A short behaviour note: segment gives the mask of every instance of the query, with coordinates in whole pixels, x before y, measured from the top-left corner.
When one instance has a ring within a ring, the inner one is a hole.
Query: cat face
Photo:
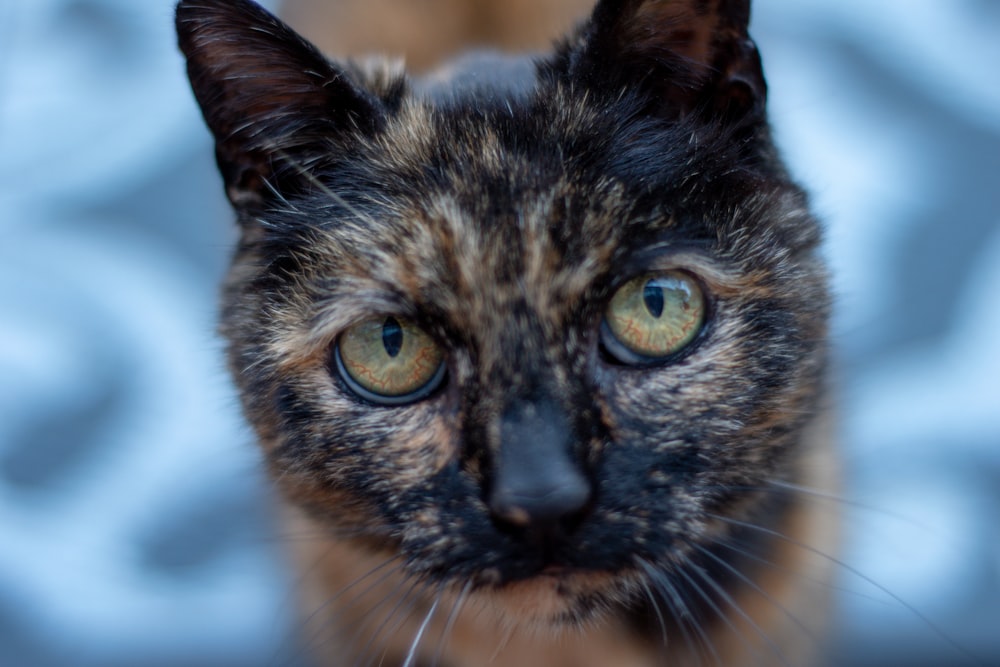
[[[800,435],[820,399],[827,307],[824,271],[815,253],[819,233],[802,196],[774,157],[763,112],[764,86],[756,51],[746,35],[746,2],[599,2],[590,22],[521,80],[419,87],[390,66],[332,65],[277,21],[247,2],[182,2],[177,20],[194,88],[216,139],[220,166],[243,233],[224,292],[223,322],[233,373],[278,485],[322,526],[376,554],[397,558],[421,582],[497,593],[528,592],[538,617],[560,624],[628,600],[651,574],[676,571],[732,531],[733,521],[755,521],[772,510],[766,485],[794,468]]]

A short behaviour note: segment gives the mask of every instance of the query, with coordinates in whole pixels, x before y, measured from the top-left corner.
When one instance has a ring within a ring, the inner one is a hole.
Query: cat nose
[[[488,497],[488,505],[495,519],[507,524],[521,528],[550,526],[579,515],[586,507],[592,496],[591,484],[571,456],[573,437],[569,423],[562,411],[550,402],[519,402],[509,407],[501,416],[499,448],[494,459],[493,481]]]

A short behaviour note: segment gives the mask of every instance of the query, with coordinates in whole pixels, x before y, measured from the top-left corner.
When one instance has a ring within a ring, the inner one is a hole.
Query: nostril
[[[591,493],[589,484],[580,474],[560,474],[557,479],[545,480],[545,484],[538,486],[504,484],[495,486],[490,495],[489,506],[494,516],[500,520],[518,527],[526,527],[533,524],[556,522],[579,514],[586,506],[590,499]]]

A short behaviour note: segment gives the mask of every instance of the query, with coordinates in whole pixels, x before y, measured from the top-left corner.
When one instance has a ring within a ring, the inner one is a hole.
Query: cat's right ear
[[[230,200],[238,207],[259,205],[303,175],[303,167],[337,141],[358,133],[374,133],[385,118],[380,99],[356,83],[281,21],[250,0],[181,0],[176,9],[176,25],[180,48],[187,59],[187,69],[193,91],[216,142],[216,154]]]

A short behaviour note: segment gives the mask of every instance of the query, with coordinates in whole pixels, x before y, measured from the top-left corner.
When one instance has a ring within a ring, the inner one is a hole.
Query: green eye
[[[637,365],[659,361],[679,352],[693,341],[702,328],[705,317],[705,300],[701,289],[693,278],[679,271],[670,271],[659,274],[648,274],[629,281],[616,292],[608,305],[602,329],[602,342],[609,353],[622,363]]]
[[[354,392],[366,399],[387,405],[398,405],[419,400],[430,394],[443,381],[445,372],[444,355],[442,349],[429,335],[409,321],[389,316],[364,321],[345,330],[338,340],[335,351],[337,369],[343,379]]]

